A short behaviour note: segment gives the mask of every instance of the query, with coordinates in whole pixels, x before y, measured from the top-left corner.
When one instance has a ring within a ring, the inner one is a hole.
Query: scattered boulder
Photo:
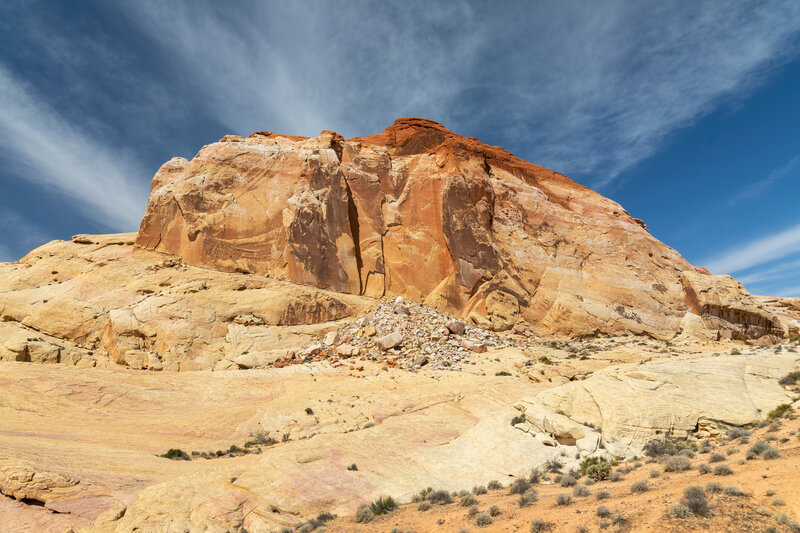
[[[451,321],[446,324],[446,327],[449,332],[456,335],[463,335],[466,329],[466,324],[462,321]]]
[[[388,350],[395,347],[399,345],[403,342],[403,335],[399,332],[395,331],[384,336],[376,339],[375,341],[378,346],[384,350]]]

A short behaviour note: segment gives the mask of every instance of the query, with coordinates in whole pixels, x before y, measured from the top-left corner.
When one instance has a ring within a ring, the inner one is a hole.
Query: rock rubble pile
[[[430,368],[457,371],[476,354],[485,352],[490,348],[499,348],[511,346],[511,342],[492,333],[401,297],[382,301],[366,314],[334,331],[329,332],[321,341],[311,343],[284,359],[275,362],[276,367],[318,361],[326,361],[336,366],[350,366],[352,370],[364,370],[359,361],[375,361],[383,363],[384,367],[396,367],[414,371],[426,366]]]

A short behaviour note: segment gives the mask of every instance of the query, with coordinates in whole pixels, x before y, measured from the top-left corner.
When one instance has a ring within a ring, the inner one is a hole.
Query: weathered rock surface
[[[774,336],[780,329],[766,316],[741,307],[727,308],[725,299],[715,303],[690,300],[682,279],[701,286],[703,275],[672,249],[650,235],[645,225],[612,201],[559,174],[517,158],[506,151],[451,132],[436,122],[415,118],[399,119],[382,134],[346,140],[329,130],[312,139],[257,131],[246,139],[231,135],[201,149],[192,161],[176,158],[165,164],[153,178],[151,197],[136,240],[137,249],[158,251],[177,256],[189,264],[232,272],[249,272],[340,292],[370,296],[401,295],[462,317],[484,328],[502,332],[524,322],[543,332],[578,336],[598,333],[638,332],[665,339],[680,331],[687,311],[702,317],[701,328],[735,338]]]
[[[372,302],[362,297],[320,290],[252,275],[222,272],[189,266],[177,259],[141,250],[131,258],[133,234],[102,236],[77,236],[70,242],[55,241],[33,251],[17,263],[0,265],[0,360],[69,364],[84,366],[106,366],[118,364],[137,369],[166,370],[210,369],[219,366],[250,368],[286,355],[287,351],[305,344],[343,319],[362,313]]]
[[[623,458],[636,457],[647,441],[669,435],[680,438],[691,435],[708,436],[726,426],[743,426],[765,420],[769,411],[778,405],[795,401],[798,397],[777,383],[780,378],[800,368],[800,355],[761,353],[696,357],[676,357],[639,365],[621,365],[598,371],[585,380],[568,383],[545,391],[516,405],[534,429],[560,439],[574,440],[597,433],[610,453]]]
[[[741,340],[760,339],[776,341],[788,334],[788,320],[785,328],[777,316],[754,297],[750,295],[742,285],[730,276],[711,276],[689,271],[681,273],[681,278],[687,303],[692,313],[700,317],[706,329],[719,332],[717,338]]]

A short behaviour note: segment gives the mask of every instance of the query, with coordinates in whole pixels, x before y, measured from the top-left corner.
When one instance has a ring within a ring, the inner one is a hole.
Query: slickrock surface
[[[362,297],[319,290],[257,276],[223,272],[187,266],[178,259],[141,251],[132,257],[134,234],[105,236],[76,236],[71,242],[52,242],[31,252],[18,263],[0,264],[0,360],[62,363],[83,366],[121,365],[136,369],[179,370],[244,368],[270,362],[337,326],[336,320],[357,316],[372,304]]]
[[[631,217],[621,206],[557,173],[522,160],[501,149],[453,133],[434,121],[403,117],[381,134],[347,140],[328,130],[311,139],[258,131],[245,139],[234,135],[202,148],[192,161],[176,158],[165,164],[154,177],[150,199],[136,241],[137,248],[173,254],[189,264],[231,272],[249,272],[330,290],[373,297],[402,296],[461,317],[487,329],[503,331],[525,322],[541,332],[570,335],[631,332],[667,339],[680,330],[687,314],[702,318],[698,327],[738,338],[756,338],[767,334],[781,336],[785,328],[740,286],[728,297],[740,305],[734,311],[697,301],[692,286],[731,288],[728,280],[694,268],[675,251],[651,236],[642,222]]]
[[[35,483],[25,489],[46,507],[26,506],[10,515],[22,529],[31,524],[49,524],[41,531],[61,531],[65,524],[94,522],[92,530],[125,532],[134,530],[269,531],[286,524],[297,524],[323,511],[349,517],[360,504],[388,494],[404,502],[427,485],[461,491],[497,478],[508,482],[555,457],[569,469],[588,455],[626,457],[674,419],[676,435],[688,430],[694,421],[700,430],[689,437],[719,439],[726,424],[761,422],[777,404],[796,401],[792,387],[778,385],[778,378],[800,366],[796,345],[784,345],[781,354],[771,347],[751,347],[744,355],[702,355],[690,361],[653,351],[658,360],[596,372],[585,381],[532,381],[523,370],[551,366],[537,361],[542,356],[576,365],[596,363],[594,351],[588,360],[568,359],[567,343],[526,354],[516,348],[491,348],[459,372],[435,370],[426,366],[413,373],[367,361],[363,373],[318,363],[248,371],[168,373],[73,368],[65,366],[0,363],[0,418],[0,452],[24,465],[15,472],[33,468],[40,479],[75,480],[66,486]],[[260,453],[176,462],[156,456],[172,448],[201,452],[243,445],[261,430],[278,441],[260,449]],[[3,494],[19,493],[21,483],[0,485]],[[591,408],[586,394],[594,394],[600,408],[597,420]],[[511,426],[523,408],[527,419]],[[0,509],[17,505],[0,497]],[[602,356],[611,359],[616,348],[609,346]],[[576,387],[588,392],[574,395]],[[687,365],[691,372],[677,373]]]

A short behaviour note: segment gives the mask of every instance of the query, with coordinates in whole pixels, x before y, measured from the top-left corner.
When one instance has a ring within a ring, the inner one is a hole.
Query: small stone
[[[395,331],[375,340],[376,344],[384,350],[388,350],[397,346],[403,341],[403,335],[399,332]]]
[[[487,347],[485,343],[478,343],[467,340],[462,341],[462,346],[467,349],[477,353],[484,353],[487,351]]]
[[[417,366],[421,367],[428,363],[429,360],[427,355],[418,355],[414,360],[414,365]]]
[[[463,335],[466,329],[466,324],[462,321],[450,321],[446,326],[446,327],[450,333],[458,335]]]
[[[339,343],[339,336],[337,331],[331,331],[326,334],[324,338],[323,342],[325,346],[332,346]]]

